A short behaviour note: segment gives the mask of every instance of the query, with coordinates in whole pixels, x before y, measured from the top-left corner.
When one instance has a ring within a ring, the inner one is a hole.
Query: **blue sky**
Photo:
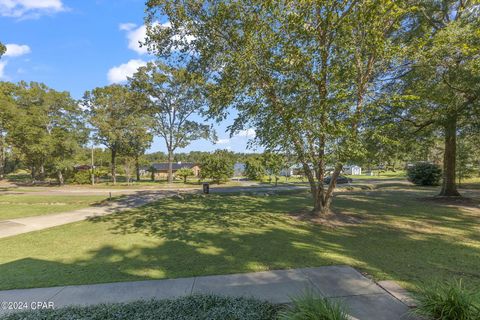
[[[68,90],[75,99],[80,99],[85,91],[112,83],[121,83],[139,67],[151,59],[145,49],[138,46],[138,41],[144,38],[143,16],[144,12],[144,0],[0,0],[0,41],[7,45],[7,52],[0,62],[0,80],[17,82],[21,80],[42,82],[57,90]],[[225,131],[227,126],[232,123],[232,115],[224,122],[215,126],[220,141],[215,145],[207,141],[196,141],[186,148],[178,151],[228,149],[240,152],[247,152],[246,147],[248,141],[254,134],[253,130],[246,130],[231,139]],[[166,151],[163,143],[157,137],[149,151]]]

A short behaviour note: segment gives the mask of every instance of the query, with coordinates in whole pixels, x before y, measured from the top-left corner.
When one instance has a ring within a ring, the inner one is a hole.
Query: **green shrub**
[[[418,163],[412,167],[407,170],[407,174],[408,180],[417,185],[430,186],[435,186],[439,185],[442,177],[442,170],[438,165],[429,163]]]
[[[194,176],[194,172],[193,169],[184,167],[186,168],[181,168],[176,171],[175,175],[183,178],[185,184],[187,182],[187,178],[190,176]]]
[[[478,304],[479,292],[475,292],[467,289],[463,286],[461,281],[454,281],[452,282],[435,282],[430,285],[424,285],[419,288],[416,297],[418,306],[413,312],[428,319],[441,320],[480,320],[480,308]]]
[[[292,299],[293,306],[282,312],[280,312],[279,320],[348,320],[349,316],[341,304],[329,300],[318,296],[311,292],[307,292],[302,296]]]
[[[91,182],[91,174],[89,170],[84,170],[86,171],[79,171],[74,174],[73,177],[68,180],[70,183],[77,184],[90,184]]]
[[[7,315],[3,320],[45,320],[49,319],[62,320],[128,320],[132,319],[145,320],[181,320],[217,319],[240,320],[271,320],[276,319],[277,310],[272,304],[252,299],[245,298],[223,297],[211,295],[193,295],[171,300],[161,300],[139,301],[130,303],[114,304],[105,304],[93,306],[71,307],[61,308],[54,310],[48,310],[29,311]]]
[[[201,164],[201,169],[200,174],[202,178],[211,179],[216,183],[225,182],[229,180],[234,174],[234,166],[235,160],[232,152],[225,150],[217,150],[212,153],[205,156]]]
[[[258,157],[251,157],[246,160],[245,165],[245,176],[250,180],[261,180],[263,177],[266,171],[264,166],[260,158]]]

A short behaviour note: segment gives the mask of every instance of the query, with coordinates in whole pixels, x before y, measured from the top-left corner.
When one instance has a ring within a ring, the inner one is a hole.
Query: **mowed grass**
[[[392,171],[373,172],[376,174],[374,175],[368,175],[364,174],[360,175],[346,175],[351,178],[355,181],[356,180],[405,180],[407,179],[406,175],[406,171],[400,170],[394,172]]]
[[[480,177],[472,177],[461,181],[461,182],[459,186],[460,189],[480,189]]]
[[[106,196],[92,195],[87,196],[79,195],[54,195],[8,194],[0,194],[0,221],[2,220],[51,214],[69,211],[87,207],[106,199]]]
[[[0,240],[0,289],[5,289],[170,278],[215,274],[223,274],[303,267],[346,264],[357,268],[378,280],[392,278],[408,288],[432,277],[447,279],[460,276],[469,285],[480,287],[480,214],[477,207],[453,207],[419,199],[434,194],[437,190],[397,185],[373,191],[357,191],[338,194],[334,202],[335,210],[361,218],[361,223],[332,228],[296,219],[290,214],[301,212],[309,208],[311,200],[306,192],[287,193],[268,196],[238,195],[191,195],[181,199],[169,198],[141,208],[95,219],[7,238]]]
[[[72,187],[76,188],[95,189],[144,189],[142,188],[151,189],[175,189],[202,188],[202,183],[207,182],[214,186],[229,187],[242,186],[242,183],[234,180],[221,183],[222,184],[215,184],[210,181],[198,181],[198,179],[190,179],[185,183],[181,180],[176,180],[169,184],[166,180],[156,181],[144,180],[138,181],[134,181],[129,184],[125,182],[119,181],[114,185],[110,182],[104,182],[98,183],[94,185],[78,185],[72,184],[65,187],[67,188]]]

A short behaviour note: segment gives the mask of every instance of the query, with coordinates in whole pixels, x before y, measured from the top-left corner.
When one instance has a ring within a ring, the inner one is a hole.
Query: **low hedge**
[[[129,303],[104,304],[92,306],[70,307],[21,312],[9,314],[1,319],[6,320],[110,320],[128,320],[132,319],[147,320],[181,320],[202,320],[206,319],[241,320],[263,320],[276,319],[278,310],[275,306],[269,303],[253,299],[232,297],[223,297],[212,295],[194,295],[170,300],[158,300],[140,301]]]

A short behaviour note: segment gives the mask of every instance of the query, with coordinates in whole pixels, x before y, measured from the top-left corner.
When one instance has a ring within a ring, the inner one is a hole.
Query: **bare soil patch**
[[[291,212],[290,215],[293,218],[300,221],[306,221],[325,226],[332,228],[341,227],[351,225],[361,224],[363,222],[361,218],[352,215],[339,212],[332,212],[328,215],[324,216],[314,215],[308,210],[297,212]]]

